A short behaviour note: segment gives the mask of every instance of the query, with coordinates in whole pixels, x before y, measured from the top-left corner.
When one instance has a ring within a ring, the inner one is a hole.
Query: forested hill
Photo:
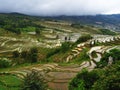
[[[61,20],[68,21],[74,23],[86,24],[98,26],[109,29],[116,30],[120,31],[120,14],[106,15],[90,15],[76,16],[63,16],[65,15],[61,16],[31,16],[19,13],[13,12],[15,13],[1,13],[0,16],[0,23],[3,18],[4,20],[4,17],[11,16],[10,19],[11,17],[24,18],[28,18],[32,20],[38,20],[42,18],[42,19],[53,20]]]
[[[62,16],[50,17],[46,17],[44,18],[51,19],[49,18],[53,19],[58,20],[63,20],[72,22],[77,23],[86,24],[93,25],[105,28],[115,30],[120,31],[120,14],[115,14],[111,15],[97,15],[93,16],[89,15],[85,16]]]
[[[97,34],[99,31],[100,30],[96,30],[96,31],[93,29],[98,29],[100,28],[96,28],[89,26],[90,25],[94,26],[93,25],[113,30],[119,30],[120,26],[120,15],[104,15],[88,16],[45,16],[47,17],[39,16],[31,16],[19,13],[0,13],[0,28],[4,29],[5,30],[11,31],[18,34],[21,34],[21,32],[32,31],[38,30],[44,28],[50,24],[53,24],[48,27],[54,26],[52,27],[55,28],[55,24],[56,26],[58,22],[59,23],[64,22],[64,21],[68,23],[68,28],[66,29],[72,29],[69,27],[75,28],[73,29],[78,29],[80,32],[80,28],[81,29],[85,31],[83,32],[90,32],[90,28],[91,28],[93,33],[95,31]],[[89,30],[89,31],[87,30],[88,28],[87,29],[80,26],[82,25],[86,27],[87,23],[88,24]],[[59,28],[60,27],[65,29],[64,25],[59,24]],[[49,21],[49,24],[44,22]],[[58,27],[57,25],[56,29]],[[106,31],[106,29],[103,30]],[[44,23],[46,24],[43,24]]]
[[[40,19],[36,17],[35,17],[22,14],[18,13],[0,13],[0,28],[4,29],[5,30],[13,32],[19,34],[21,34],[22,31],[29,31],[33,30],[34,32],[35,29],[44,28],[43,26],[33,23],[38,20]]]

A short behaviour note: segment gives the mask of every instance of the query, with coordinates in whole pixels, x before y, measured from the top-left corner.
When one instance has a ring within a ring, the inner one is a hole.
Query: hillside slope
[[[44,17],[48,19],[49,18],[57,20],[63,20],[76,23],[80,23],[84,24],[93,25],[105,28],[114,30],[119,31],[120,27],[120,15],[118,14],[115,14],[111,15],[99,15],[91,16],[93,15],[79,16],[63,16],[49,17]]]

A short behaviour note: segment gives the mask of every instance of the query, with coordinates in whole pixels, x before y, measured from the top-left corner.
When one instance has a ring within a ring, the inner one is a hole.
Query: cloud
[[[17,12],[33,15],[46,15],[44,16],[49,15],[88,15],[103,14],[103,13],[107,14],[120,13],[120,0],[0,0],[0,12]]]

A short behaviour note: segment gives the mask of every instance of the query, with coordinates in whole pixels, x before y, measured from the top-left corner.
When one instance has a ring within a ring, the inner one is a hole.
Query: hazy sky
[[[17,12],[33,15],[87,15],[104,14],[113,14],[120,13],[120,0],[0,0],[0,12]]]

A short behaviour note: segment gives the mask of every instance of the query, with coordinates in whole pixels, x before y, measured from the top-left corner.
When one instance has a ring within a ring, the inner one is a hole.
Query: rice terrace
[[[3,5],[0,4],[0,90],[120,90],[120,28],[120,13],[111,12],[108,10],[114,10],[105,6],[101,4],[106,3],[107,2],[102,0],[99,2],[94,0],[90,2],[87,0],[84,1],[80,0],[73,1],[68,0],[64,1],[57,0],[49,1],[48,0],[42,1],[34,1],[28,2],[28,0],[15,2],[15,0],[10,1],[4,0],[6,1],[0,1]],[[109,4],[113,5],[120,9],[115,3],[120,3],[116,1],[111,0]],[[95,10],[92,8],[98,5]],[[95,5],[91,4],[95,2]],[[67,7],[67,3],[69,6]]]

